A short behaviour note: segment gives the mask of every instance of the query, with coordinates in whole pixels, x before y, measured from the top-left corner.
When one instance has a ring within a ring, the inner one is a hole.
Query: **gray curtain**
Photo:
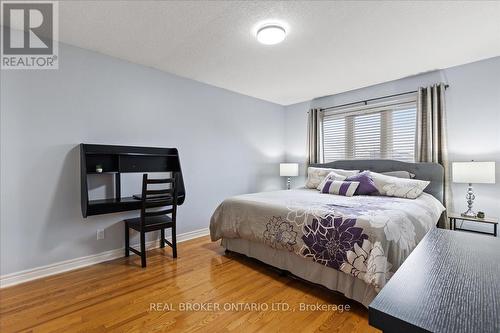
[[[321,134],[321,125],[322,113],[320,109],[311,109],[308,113],[308,132],[307,141],[308,157],[307,164],[322,163]]]
[[[420,162],[427,162],[438,163],[442,165],[444,169],[444,183],[443,204],[446,206],[449,202],[449,169],[447,145],[446,119],[445,104],[445,84],[440,83],[427,87],[418,88],[417,109],[417,127],[415,151],[416,160]],[[444,213],[438,225],[443,228],[448,228],[448,221]]]

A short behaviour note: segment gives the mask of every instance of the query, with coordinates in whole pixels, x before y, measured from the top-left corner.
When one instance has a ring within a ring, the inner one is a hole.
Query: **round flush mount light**
[[[267,25],[260,28],[257,32],[257,40],[261,43],[267,45],[272,45],[277,44],[281,42],[285,39],[286,35],[286,31],[282,26],[273,24],[274,25]]]

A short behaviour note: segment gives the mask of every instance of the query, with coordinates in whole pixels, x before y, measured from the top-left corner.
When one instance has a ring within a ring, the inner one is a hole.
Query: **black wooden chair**
[[[177,258],[176,229],[177,191],[175,176],[174,172],[172,178],[162,179],[149,179],[147,174],[143,175],[142,195],[141,198],[142,204],[140,217],[124,220],[125,224],[125,256],[129,257],[129,250],[141,257],[141,266],[146,267],[145,233],[160,230],[160,247],[164,248],[166,243],[173,249],[173,258]],[[130,247],[129,240],[129,228],[136,230],[140,233],[140,251]],[[172,243],[165,239],[165,229],[172,228]],[[151,184],[165,184],[165,188],[159,189],[150,189]]]

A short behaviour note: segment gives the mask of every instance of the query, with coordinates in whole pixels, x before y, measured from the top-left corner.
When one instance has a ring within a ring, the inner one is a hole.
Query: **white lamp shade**
[[[298,176],[299,171],[298,164],[299,163],[280,163],[280,176],[284,176],[291,177]]]
[[[484,183],[495,184],[495,162],[473,162],[452,162],[452,176],[453,182],[458,183]]]

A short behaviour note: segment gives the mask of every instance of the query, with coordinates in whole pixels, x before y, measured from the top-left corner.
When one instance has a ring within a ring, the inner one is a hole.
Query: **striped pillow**
[[[347,177],[332,171],[325,177],[317,187],[317,190],[321,191],[327,181],[332,180],[344,181]]]
[[[355,181],[344,181],[332,180],[328,180],[324,185],[322,189],[321,188],[321,193],[335,194],[345,196],[349,196],[347,197],[353,196],[360,183]]]

